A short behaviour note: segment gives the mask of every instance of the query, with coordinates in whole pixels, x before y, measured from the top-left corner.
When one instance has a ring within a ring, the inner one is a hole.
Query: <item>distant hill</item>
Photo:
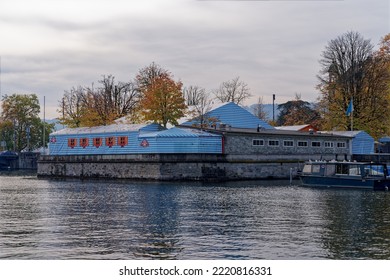
[[[57,131],[63,129],[64,127],[63,125],[59,124],[59,120],[57,119],[48,119],[50,120],[45,120],[46,122],[50,124],[54,123],[55,124],[54,131]]]
[[[267,119],[264,121],[268,121],[272,120],[273,114],[273,105],[271,104],[263,104],[264,111],[265,111],[267,115]],[[244,108],[253,114],[255,114],[255,109],[257,104],[251,104],[253,105],[245,106],[244,107]],[[280,113],[280,112],[278,109],[278,104],[275,104],[275,121],[276,121]],[[310,103],[310,107],[313,109],[315,109],[316,103]]]

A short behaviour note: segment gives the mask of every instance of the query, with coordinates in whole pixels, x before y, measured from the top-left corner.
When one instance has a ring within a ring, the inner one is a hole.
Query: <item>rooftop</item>
[[[71,128],[67,128],[51,133],[52,136],[65,135],[71,135],[88,134],[97,133],[118,132],[125,132],[138,131],[143,128],[149,125],[150,124],[113,124],[105,126],[87,127]]]
[[[251,134],[264,135],[287,136],[312,136],[314,135],[318,137],[332,137],[336,136],[344,138],[351,138],[354,136],[347,135],[343,135],[335,133],[330,132],[324,133],[326,132],[312,132],[304,131],[288,130],[266,129],[262,129],[258,131],[257,129],[227,127],[227,128],[223,129],[219,128],[208,128],[202,130],[212,133],[228,133],[235,134],[233,133],[242,134]],[[182,128],[187,126],[181,125],[178,127]]]

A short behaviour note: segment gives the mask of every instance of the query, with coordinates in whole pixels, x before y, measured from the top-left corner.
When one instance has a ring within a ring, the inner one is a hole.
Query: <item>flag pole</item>
[[[351,113],[351,131],[353,131],[353,111],[355,110],[352,110]]]
[[[46,127],[45,122],[46,122],[45,117],[45,97],[44,95],[43,104],[43,153],[44,155],[46,151],[45,147],[46,149],[45,144],[45,125]]]
[[[351,97],[351,114],[350,118],[351,124],[351,131],[353,131],[353,118],[354,110],[353,97]]]
[[[350,130],[353,131],[353,115],[354,109],[353,102],[353,98],[351,98],[351,99],[346,112],[346,115],[350,117]]]

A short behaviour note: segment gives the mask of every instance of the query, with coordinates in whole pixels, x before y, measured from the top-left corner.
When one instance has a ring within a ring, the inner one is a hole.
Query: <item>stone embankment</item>
[[[291,173],[295,177],[298,170],[302,168],[303,162],[310,158],[303,158],[297,159],[292,157],[288,158],[284,157],[240,156],[233,156],[217,154],[141,154],[137,155],[104,155],[82,156],[41,156],[38,162],[38,177],[94,179],[102,178],[119,179],[162,180],[196,180],[200,181],[215,180],[241,180],[264,179],[288,179]]]

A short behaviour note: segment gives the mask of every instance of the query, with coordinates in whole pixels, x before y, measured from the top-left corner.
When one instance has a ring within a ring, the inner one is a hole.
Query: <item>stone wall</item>
[[[225,135],[224,152],[230,155],[260,155],[264,156],[285,155],[295,155],[299,157],[302,155],[320,154],[333,157],[343,155],[350,155],[350,139],[334,136],[314,134],[312,135],[308,133],[302,134],[280,135],[260,133],[254,133],[240,134],[230,133]],[[273,146],[269,145],[269,141],[278,142],[278,146]],[[302,147],[298,146],[298,142],[306,142],[307,146]],[[262,145],[253,145],[253,140],[261,141]],[[341,148],[336,145],[339,143],[345,143],[345,147]],[[292,143],[292,146],[286,146],[285,141]],[[313,142],[319,143],[320,146],[312,146]],[[329,144],[326,147],[325,143]],[[330,144],[334,147],[329,147]]]
[[[147,155],[128,155],[74,156],[40,156],[38,167],[38,177],[67,178],[97,178],[158,180],[235,180],[276,178],[283,179],[289,178],[291,170],[295,176],[299,168],[302,168],[303,161],[298,161],[294,159],[281,159],[275,162],[265,159],[248,158],[244,159],[217,154],[151,154]]]

